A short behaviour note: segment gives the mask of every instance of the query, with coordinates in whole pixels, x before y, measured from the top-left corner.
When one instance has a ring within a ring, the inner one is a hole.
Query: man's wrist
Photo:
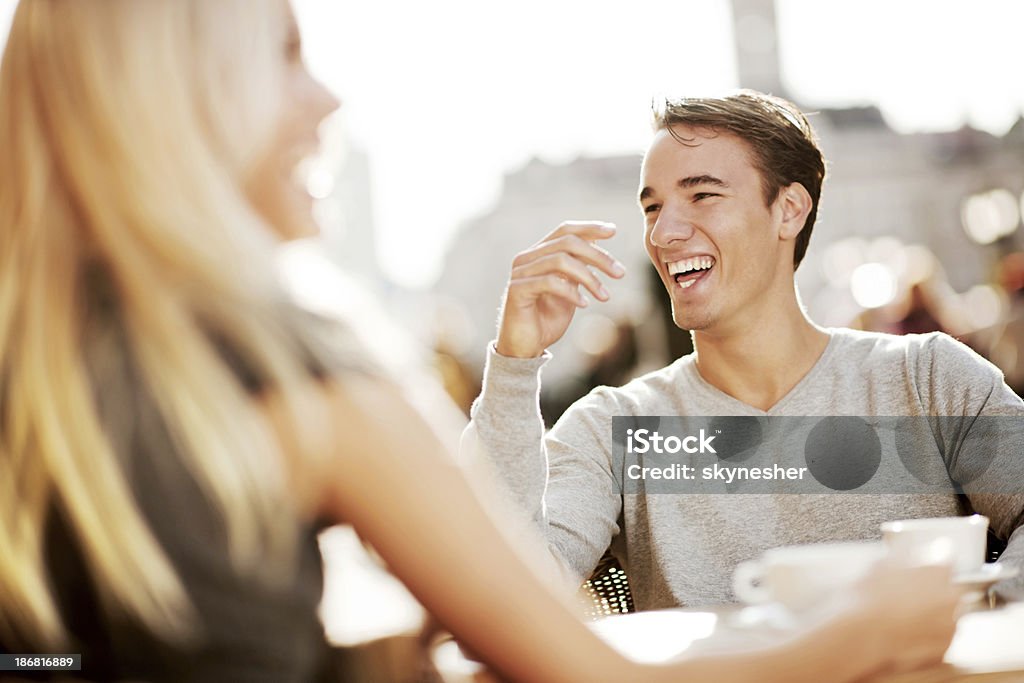
[[[503,343],[499,338],[493,342],[493,347],[495,352],[502,357],[525,360],[539,358],[544,355],[546,349],[535,350],[533,349],[520,349],[508,344]]]
[[[546,350],[541,356],[534,358],[519,358],[502,356],[496,349],[496,343],[493,341],[488,344],[487,355],[482,378],[481,395],[477,402],[482,402],[485,397],[506,399],[516,396],[531,396],[535,402],[539,401],[541,368],[553,357]],[[535,406],[530,411],[537,410]]]
[[[503,353],[498,344],[498,340],[492,340],[488,345],[488,365],[496,364],[507,370],[513,370],[517,372],[534,372],[545,364],[554,356],[546,349],[533,356],[519,356]]]

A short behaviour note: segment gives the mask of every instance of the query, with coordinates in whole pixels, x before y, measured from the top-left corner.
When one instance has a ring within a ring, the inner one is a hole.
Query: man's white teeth
[[[687,280],[689,281],[684,281],[680,283],[680,287],[683,289],[689,288],[691,286],[697,281],[695,280]]]
[[[668,264],[669,274],[673,276],[695,270],[705,270],[711,268],[715,262],[715,258],[708,256],[695,256]]]

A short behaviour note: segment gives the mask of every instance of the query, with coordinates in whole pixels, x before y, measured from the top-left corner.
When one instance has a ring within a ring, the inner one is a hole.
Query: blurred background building
[[[894,332],[944,329],[986,350],[988,342],[974,334],[998,325],[1008,314],[1011,298],[993,280],[1000,259],[1019,247],[1020,207],[1024,202],[1024,120],[1001,137],[965,126],[951,132],[900,134],[887,125],[878,108],[868,106],[842,109],[807,109],[830,165],[809,254],[797,273],[800,292],[813,320],[828,326],[856,326]],[[554,414],[590,388],[598,363],[629,363],[604,373],[612,382],[664,365],[687,347],[666,325],[665,293],[653,277],[642,243],[642,219],[635,200],[641,156],[619,156],[550,163],[535,159],[505,176],[501,196],[490,211],[464,224],[454,235],[434,291],[462,305],[469,321],[463,359],[470,368],[480,368],[486,343],[495,332],[496,310],[513,256],[565,219],[604,219],[617,223],[620,231],[607,245],[628,267],[631,277],[609,283],[611,302],[579,312],[566,337],[552,348],[558,360],[546,368],[544,391]],[[792,97],[782,84],[773,0],[733,0],[737,63],[742,86]]]

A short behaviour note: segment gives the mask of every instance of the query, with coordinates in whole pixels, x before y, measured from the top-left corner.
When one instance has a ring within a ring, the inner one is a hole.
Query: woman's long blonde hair
[[[134,616],[158,634],[172,639],[187,634],[191,612],[182,584],[143,519],[99,415],[83,351],[87,273],[98,268],[112,284],[133,357],[187,467],[223,515],[237,566],[253,568],[256,559],[287,558],[295,540],[295,516],[287,513],[286,473],[272,433],[210,342],[209,330],[245,353],[285,396],[298,396],[302,370],[281,319],[279,286],[272,275],[273,238],[244,196],[245,172],[260,151],[258,141],[269,140],[282,102],[277,101],[289,12],[285,0],[20,0],[0,67],[0,632],[55,646],[67,636],[48,584],[42,546],[47,519],[55,506],[63,507],[106,606]]]

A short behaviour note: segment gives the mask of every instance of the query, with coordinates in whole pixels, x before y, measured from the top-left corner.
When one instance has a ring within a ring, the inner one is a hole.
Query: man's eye
[[[716,193],[700,192],[702,193],[696,193],[693,197],[695,201],[699,201],[706,198],[720,196]]]
[[[652,204],[643,208],[643,212],[646,214],[652,213],[660,208],[660,206],[656,204]]]

